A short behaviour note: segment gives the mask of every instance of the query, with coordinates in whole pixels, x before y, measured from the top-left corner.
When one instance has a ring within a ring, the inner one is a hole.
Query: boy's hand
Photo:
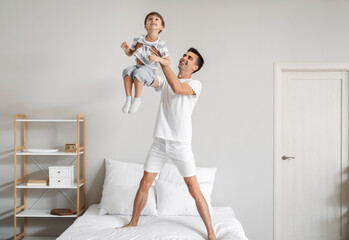
[[[121,45],[121,47],[125,52],[129,50],[130,48],[128,44],[126,43],[128,42],[123,42]]]

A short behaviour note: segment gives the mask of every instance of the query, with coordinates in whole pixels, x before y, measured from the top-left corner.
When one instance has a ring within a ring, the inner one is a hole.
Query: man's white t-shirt
[[[201,92],[202,87],[201,82],[197,80],[187,79],[179,79],[182,83],[186,83],[191,86],[196,95],[185,95],[175,94],[164,76],[160,76],[162,77],[158,77],[159,83],[159,87],[154,89],[157,91],[162,91],[161,98],[153,136],[172,141],[191,142],[192,136],[192,121],[191,116],[195,105]]]

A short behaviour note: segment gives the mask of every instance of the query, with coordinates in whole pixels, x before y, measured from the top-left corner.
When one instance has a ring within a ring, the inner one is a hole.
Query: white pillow
[[[105,165],[106,169],[101,201],[99,205],[100,209],[99,215],[112,214],[132,215],[133,201],[135,196],[144,172],[143,168],[143,164],[123,162],[109,159],[106,158]],[[153,215],[157,216],[155,192],[152,186],[148,194],[148,200],[141,214],[142,215]]]
[[[135,163],[123,162],[106,158],[105,161],[105,177],[104,184],[127,185],[135,185],[139,184],[141,179],[142,179],[143,173],[143,164]]]
[[[159,215],[173,215],[180,216],[184,215],[191,216],[198,216],[199,214],[196,207],[195,201],[190,194],[186,184],[184,183],[178,183],[172,182],[165,180],[160,179],[160,180],[156,182],[157,202],[157,209]],[[206,200],[209,207],[210,213],[212,208],[211,201],[212,185],[207,182],[205,183],[199,183],[200,189]]]
[[[111,184],[103,187],[103,196],[101,202],[101,207],[99,215],[112,214],[128,215],[132,215],[134,199],[138,189],[139,185],[128,186],[126,185],[117,185]],[[154,187],[153,185],[149,190],[147,203],[141,213],[141,215],[149,215],[156,216],[158,215],[156,207],[156,204]],[[103,197],[107,195],[109,197]]]
[[[176,166],[170,163],[166,163],[161,170],[159,178],[156,185],[157,195],[157,206],[159,215],[198,215],[194,199],[191,196],[188,190],[183,178],[180,174]],[[216,171],[216,168],[210,168],[196,167],[196,177],[200,188],[207,202],[210,212],[212,208],[211,199]],[[184,197],[187,202],[183,203],[183,197]],[[170,205],[166,203],[173,202],[174,204]],[[173,187],[173,192],[178,192],[175,194],[171,193]],[[177,202],[181,202],[181,204],[176,204]],[[167,193],[170,196],[166,196]],[[168,208],[166,211],[166,206]]]

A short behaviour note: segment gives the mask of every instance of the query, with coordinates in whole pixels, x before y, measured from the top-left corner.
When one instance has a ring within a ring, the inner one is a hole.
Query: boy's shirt
[[[144,63],[146,65],[150,67],[155,70],[159,67],[159,63],[153,63],[149,61],[148,56],[152,54],[151,53],[150,48],[154,46],[160,53],[161,58],[165,58],[170,55],[169,54],[168,49],[166,43],[159,38],[154,42],[149,42],[145,40],[146,35],[142,35],[135,37],[132,44],[130,48],[133,50],[136,48],[137,43],[139,43],[143,44],[143,46],[139,48],[134,52],[134,56]]]

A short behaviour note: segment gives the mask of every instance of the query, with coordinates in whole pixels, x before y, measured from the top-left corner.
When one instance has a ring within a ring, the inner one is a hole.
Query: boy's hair
[[[146,20],[147,22],[148,17],[154,15],[160,18],[161,20],[161,24],[165,29],[165,23],[163,18],[159,13],[154,11],[155,12],[152,12],[146,15],[148,16],[145,17],[144,24],[145,26],[146,24]],[[158,32],[160,33],[163,31],[161,30]]]
[[[190,48],[189,50],[188,48],[188,52],[191,52],[197,55],[198,57],[195,64],[196,66],[197,64],[198,68],[197,70],[192,73],[194,73],[200,70],[204,64],[204,60],[202,56],[198,51],[198,50],[194,48]]]

